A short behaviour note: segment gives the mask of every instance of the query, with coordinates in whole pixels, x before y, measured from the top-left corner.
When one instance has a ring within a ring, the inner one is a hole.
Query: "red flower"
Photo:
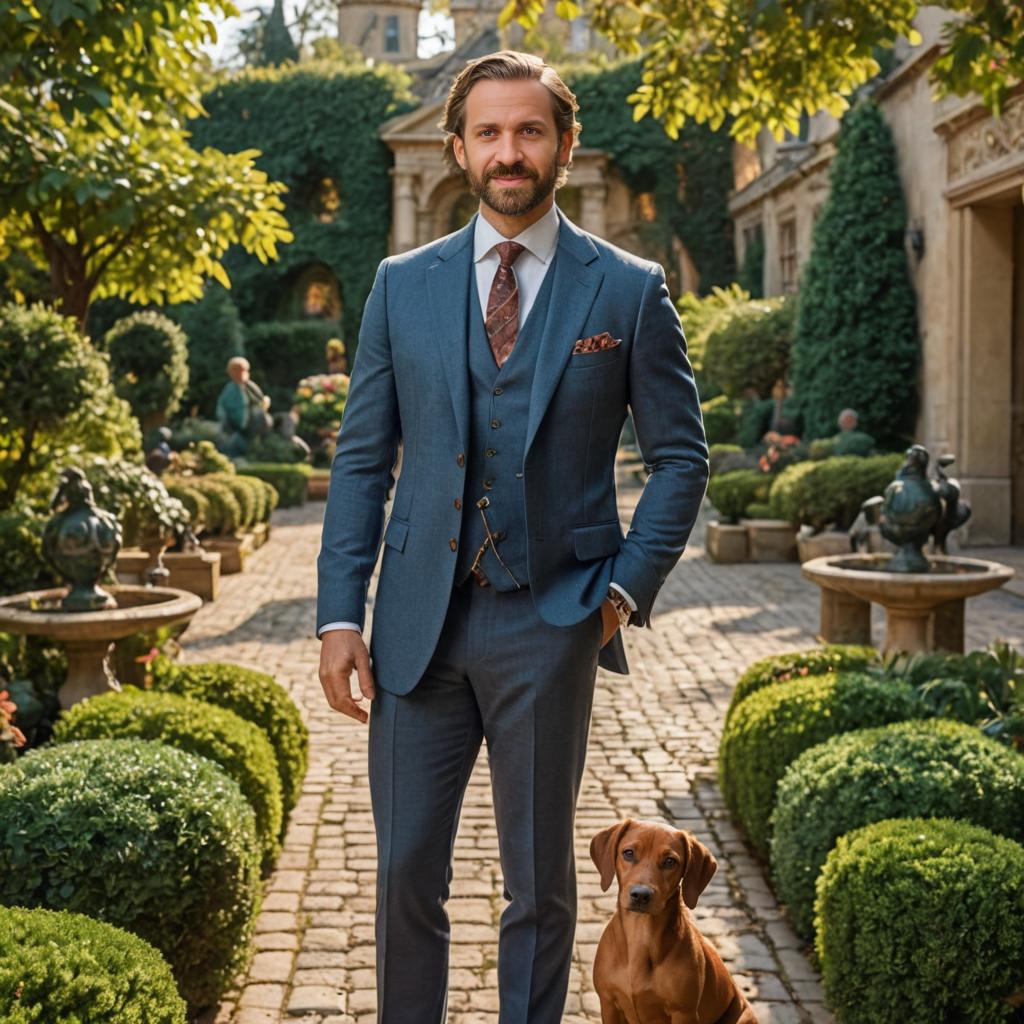
[[[148,665],[158,657],[160,653],[159,649],[156,647],[152,647],[148,653],[135,658],[136,663]]]

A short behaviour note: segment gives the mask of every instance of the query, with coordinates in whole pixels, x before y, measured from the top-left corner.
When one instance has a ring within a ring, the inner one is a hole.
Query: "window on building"
[[[394,15],[390,15],[385,18],[384,35],[384,51],[392,54],[400,51],[399,21],[398,16]]]
[[[784,293],[791,294],[797,292],[798,278],[798,262],[796,220],[794,216],[780,223],[779,230],[779,253],[782,289]]]

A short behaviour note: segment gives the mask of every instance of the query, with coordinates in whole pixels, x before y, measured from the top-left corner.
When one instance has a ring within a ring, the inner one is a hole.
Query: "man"
[[[216,416],[224,436],[224,452],[232,456],[244,455],[248,450],[249,438],[266,433],[270,424],[269,408],[270,400],[250,377],[250,363],[243,357],[233,357],[228,361],[227,368],[229,379],[219,395],[216,407]]]
[[[501,918],[498,973],[501,1024],[559,1024],[567,988],[576,913],[573,818],[583,767],[597,664],[626,673],[621,624],[648,624],[655,595],[684,548],[705,489],[709,466],[700,410],[682,332],[660,270],[578,230],[553,204],[554,189],[564,183],[579,128],[574,97],[552,68],[533,56],[505,51],[470,62],[451,87],[445,110],[446,152],[481,203],[465,229],[381,264],[365,308],[346,411],[333,468],[319,561],[318,631],[322,638],[320,677],[330,706],[369,726],[370,785],[378,842],[377,945],[378,1021],[382,1024],[442,1024],[446,1013],[451,859],[461,800],[483,737],[487,742],[507,906]],[[628,406],[632,410],[639,445],[652,471],[625,540],[619,527],[614,482],[614,456]],[[404,458],[383,543],[370,653],[359,635],[400,439]],[[360,693],[350,695],[351,672],[356,671]]]

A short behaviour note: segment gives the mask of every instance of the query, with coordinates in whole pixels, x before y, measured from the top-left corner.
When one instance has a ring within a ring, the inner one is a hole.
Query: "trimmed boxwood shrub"
[[[773,482],[769,498],[774,517],[787,520],[795,525],[808,525],[819,531],[831,524],[842,530],[848,529],[856,518],[864,501],[881,493],[894,477],[904,457],[896,453],[865,457],[848,455],[801,462],[785,468]]]
[[[191,477],[174,478],[174,484],[183,484],[198,491],[207,498],[209,505],[208,518],[204,532],[217,535],[230,535],[239,530],[242,517],[242,510],[232,489],[221,482],[208,476],[195,476]]]
[[[240,666],[217,662],[185,664],[162,658],[151,663],[153,684],[156,689],[190,697],[226,708],[263,729],[275,750],[281,782],[284,819],[297,803],[308,764],[309,735],[298,708],[285,689],[268,674]]]
[[[186,478],[177,478],[165,482],[167,490],[171,497],[177,498],[185,506],[191,518],[193,530],[196,534],[201,533],[210,519],[210,499],[200,490],[188,484]]]
[[[150,944],[124,930],[80,914],[0,906],[0,1019],[7,1024],[46,1024],[75,1021],[91,1024],[186,1024],[186,1005],[178,994],[170,968],[159,952]]]
[[[727,396],[721,395],[701,403],[702,418],[708,445],[727,444],[734,440],[737,430],[737,415],[734,401]]]
[[[736,308],[722,325],[714,328],[707,337],[703,366],[704,371],[711,382],[732,398],[747,398],[754,394],[763,399],[769,397],[776,382],[787,377],[796,316],[796,301],[791,296],[764,300],[754,300]]]
[[[270,870],[279,851],[278,841],[282,820],[281,788],[275,755],[267,737],[258,727],[229,710],[176,694],[147,692],[128,687],[123,691],[95,696],[74,706],[61,717],[54,731],[53,742],[58,744],[78,740],[134,738],[159,741],[215,762],[237,783],[254,810],[264,869]]]
[[[786,904],[795,930],[808,939],[812,935],[815,880],[838,836],[880,820],[913,815],[962,818],[1014,839],[1024,838],[1024,758],[982,735],[976,728],[957,722],[936,719],[902,723],[840,735],[807,751],[793,762],[779,783],[772,821],[771,864],[778,897]]]
[[[737,470],[711,477],[708,484],[707,493],[709,499],[726,522],[735,522],[744,515],[747,508],[751,503],[766,500],[772,480],[768,475],[757,470]]]
[[[1024,985],[1024,846],[964,821],[913,818],[882,821],[842,836],[829,855],[816,885],[817,951],[823,966],[825,996],[841,1024],[877,1024],[884,1021],[918,1024],[955,1020],[959,1024],[986,1024],[1018,1018],[1005,998]]]
[[[261,895],[254,813],[235,782],[211,761],[159,743],[131,740],[94,740],[48,747],[32,752],[0,772],[0,904],[72,910],[95,917],[129,930],[159,948],[170,964],[181,995],[193,1008],[214,1004],[249,960],[250,940]]]
[[[278,493],[280,507],[291,507],[301,505],[305,502],[309,478],[312,473],[311,466],[303,464],[245,463],[238,466],[238,474],[258,478],[272,485]]]
[[[789,765],[804,751],[836,735],[871,726],[878,726],[927,716],[927,710],[916,689],[907,683],[847,671],[791,680],[765,687],[739,705],[724,729],[719,749],[718,766],[719,783],[729,809],[761,856],[767,857],[769,849],[769,821],[774,805],[777,786]]]
[[[735,710],[748,696],[769,685],[800,677],[818,676],[838,671],[860,671],[877,662],[878,654],[874,647],[851,645],[827,645],[822,647],[770,656],[759,660],[750,665],[737,681],[725,719],[727,725]]]

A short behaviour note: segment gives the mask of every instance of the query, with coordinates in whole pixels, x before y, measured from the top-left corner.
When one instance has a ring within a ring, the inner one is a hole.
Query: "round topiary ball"
[[[816,878],[838,837],[868,824],[890,818],[925,816],[960,818],[1014,839],[1024,838],[1024,758],[969,725],[940,719],[916,722],[907,722],[843,734],[802,753],[789,767],[779,784],[771,826],[771,866],[779,899],[787,905],[794,928],[802,937],[813,937],[813,907]]]
[[[846,671],[790,680],[765,687],[741,702],[725,726],[719,749],[718,769],[720,786],[729,809],[759,853],[767,859],[769,851],[769,820],[774,806],[778,783],[791,763],[806,750],[834,736],[859,729],[929,716],[915,688],[907,683]]]
[[[38,749],[0,771],[0,904],[73,910],[130,930],[159,949],[170,963],[180,993],[193,1008],[214,1004],[246,963],[260,895],[259,854],[253,811],[235,782],[211,761],[159,743],[136,740],[91,740]]]
[[[238,785],[255,812],[263,868],[270,871],[278,853],[282,816],[281,790],[275,753],[261,729],[229,710],[176,694],[148,692],[132,688],[95,696],[76,705],[61,716],[54,731],[53,742],[58,744],[78,740],[133,738],[158,741],[209,759],[219,765]]]
[[[980,827],[949,819],[896,819],[859,828],[840,838],[826,861],[817,882],[816,943],[827,1001],[843,1024],[877,1024],[882,1021],[925,1024],[940,1020],[969,1024],[988,1024],[1015,1019],[1006,998],[1024,988],[1024,846]]]
[[[159,659],[152,664],[154,687],[159,690],[181,694],[227,708],[263,729],[275,750],[280,775],[285,819],[297,803],[308,764],[309,734],[298,707],[285,689],[268,674],[233,664],[214,662],[188,664]]]
[[[840,671],[861,671],[878,662],[878,653],[873,647],[852,645],[827,645],[819,648],[770,656],[759,660],[750,665],[737,681],[725,719],[727,723],[735,709],[750,695],[766,686],[791,679],[818,676]]]
[[[121,929],[80,914],[0,906],[0,1019],[7,1024],[44,1024],[79,1020],[91,1024],[186,1024],[186,1005],[177,992],[169,965],[152,945]]]

